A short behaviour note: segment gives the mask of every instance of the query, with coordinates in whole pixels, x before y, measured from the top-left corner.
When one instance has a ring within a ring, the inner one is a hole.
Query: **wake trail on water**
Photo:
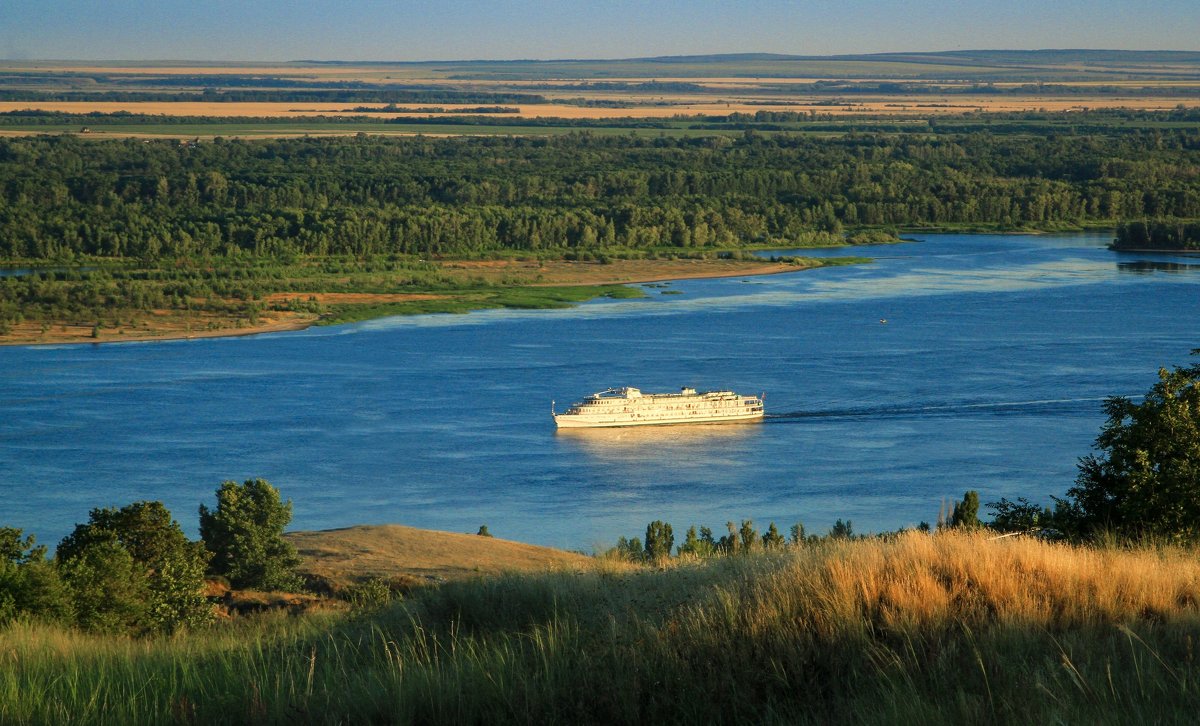
[[[960,402],[952,403],[872,406],[806,410],[765,414],[764,419],[769,422],[794,423],[812,419],[854,419],[920,418],[951,417],[981,413],[999,416],[1012,415],[1084,413],[1100,413],[1100,404],[1110,397],[1088,397],[1084,398],[1044,399],[1021,401],[991,402]],[[1142,396],[1125,396],[1134,402]]]

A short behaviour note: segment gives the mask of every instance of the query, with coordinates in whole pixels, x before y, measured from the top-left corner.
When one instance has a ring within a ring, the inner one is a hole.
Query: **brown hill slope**
[[[398,525],[363,525],[340,529],[292,532],[284,536],[296,548],[302,559],[301,571],[315,576],[337,586],[374,577],[423,581],[438,581],[515,571],[579,570],[587,567],[595,560],[580,554],[489,537],[420,529]]]

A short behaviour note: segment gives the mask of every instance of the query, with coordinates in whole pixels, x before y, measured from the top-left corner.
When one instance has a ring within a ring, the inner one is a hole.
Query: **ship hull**
[[[762,421],[764,408],[761,397],[745,396],[729,391],[712,391],[697,393],[695,389],[684,387],[679,394],[643,394],[638,388],[609,389],[592,395],[574,404],[564,413],[552,413],[557,429],[568,429],[635,427],[698,424],[742,423]]]
[[[608,428],[642,426],[656,426],[698,424],[737,423],[750,423],[763,421],[763,412],[757,412],[752,414],[742,415],[697,416],[657,419],[586,419],[580,416],[558,415],[554,417],[557,428],[562,429],[601,428]]]

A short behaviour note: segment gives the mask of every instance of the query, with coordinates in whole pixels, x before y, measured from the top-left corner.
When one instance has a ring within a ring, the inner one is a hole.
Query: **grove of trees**
[[[87,522],[79,524],[58,545],[53,557],[18,529],[0,526],[0,625],[20,616],[73,625],[88,631],[117,634],[168,633],[205,624],[212,618],[213,608],[204,595],[205,573],[225,577],[245,589],[295,588],[300,584],[295,572],[298,560],[294,550],[282,538],[283,528],[290,519],[291,508],[265,480],[253,479],[241,485],[226,481],[217,492],[218,508],[212,511],[201,505],[202,541],[190,541],[161,501],[141,501],[122,507],[92,509]]]

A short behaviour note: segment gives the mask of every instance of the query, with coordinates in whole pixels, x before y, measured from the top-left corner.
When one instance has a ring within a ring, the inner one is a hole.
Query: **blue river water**
[[[1159,254],[1117,254],[1104,248],[1108,236],[926,235],[918,241],[851,252],[876,256],[876,263],[756,277],[671,282],[636,300],[600,300],[570,309],[404,317],[254,337],[123,344],[0,348],[0,526],[16,526],[52,545],[96,507],[162,499],[190,534],[196,534],[197,510],[223,480],[264,477],[294,501],[294,530],[389,522],[472,533],[483,523],[498,537],[586,550],[643,532],[647,521],[663,518],[681,532],[692,523],[721,531],[729,519],[824,531],[838,518],[851,519],[856,531],[876,531],[936,520],[940,505],[976,488],[984,501],[1023,495],[1042,502],[1066,492],[1102,423],[1101,403],[1109,394],[1139,396],[1153,384],[1158,366],[1190,363],[1189,351],[1200,346],[1200,258]],[[628,385],[659,392],[689,386],[766,393],[768,419],[759,424],[555,433],[549,412],[598,389]]]

